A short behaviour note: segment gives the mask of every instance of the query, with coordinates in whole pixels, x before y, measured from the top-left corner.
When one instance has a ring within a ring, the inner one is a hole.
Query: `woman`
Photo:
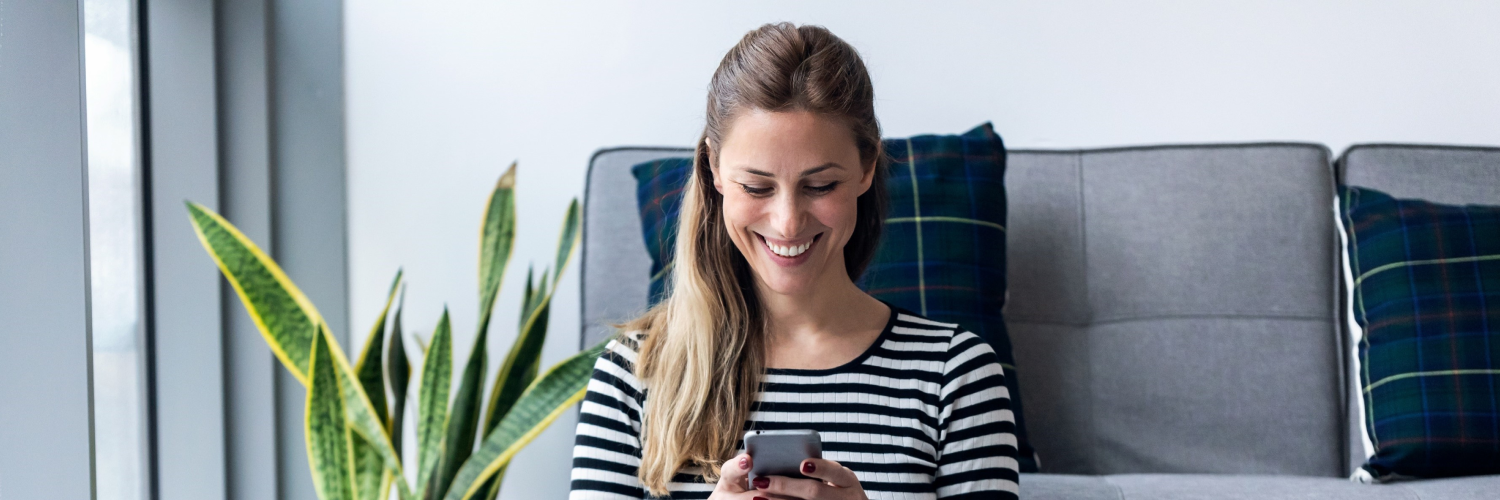
[[[1012,414],[995,352],[974,334],[891,307],[854,285],[877,248],[885,211],[885,164],[868,73],[854,48],[821,27],[774,24],[749,32],[724,58],[711,80],[706,121],[681,209],[670,297],[631,323],[598,362],[583,405],[574,453],[571,499],[617,498],[862,500],[868,498],[1015,498],[1018,489]],[[812,429],[821,433],[825,458],[804,460],[801,470],[810,480],[775,476],[746,481],[752,458],[742,452],[744,430]]]

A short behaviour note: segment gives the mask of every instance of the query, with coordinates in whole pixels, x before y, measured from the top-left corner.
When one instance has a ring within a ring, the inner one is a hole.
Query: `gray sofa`
[[[1022,475],[1023,499],[1221,498],[1500,498],[1500,475],[1365,486],[1345,479],[1363,459],[1357,416],[1349,398],[1356,379],[1349,375],[1341,315],[1344,291],[1334,215],[1335,178],[1407,197],[1450,203],[1500,204],[1500,149],[1370,144],[1350,148],[1338,161],[1320,144],[1265,143],[1155,146],[1081,150],[1011,150],[1007,167],[1009,300],[1006,315],[1025,398],[1027,425],[1045,473]],[[613,333],[610,325],[640,312],[646,305],[650,261],[642,243],[630,165],[662,157],[687,155],[682,148],[619,148],[599,151],[590,164],[585,200],[582,269],[582,345]]]

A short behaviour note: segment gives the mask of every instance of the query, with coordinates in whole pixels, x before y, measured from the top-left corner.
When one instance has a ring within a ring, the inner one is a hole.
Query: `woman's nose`
[[[776,197],[771,208],[771,221],[773,228],[779,232],[781,238],[793,239],[799,236],[803,229],[805,218],[805,208],[800,197],[790,194],[781,194]]]

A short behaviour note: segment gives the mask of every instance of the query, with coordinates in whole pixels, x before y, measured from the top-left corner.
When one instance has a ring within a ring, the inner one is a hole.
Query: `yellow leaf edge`
[[[579,402],[586,396],[587,387],[576,392],[556,408],[530,430],[521,436],[509,447],[480,472],[478,476],[461,498],[465,500],[469,500],[486,484],[487,480],[510,461],[516,454],[548,428],[553,422]]]
[[[343,475],[349,485],[347,489],[353,497],[357,497],[358,486],[353,479],[356,471],[354,458],[353,443],[353,427],[345,418],[343,428],[347,469]],[[307,395],[304,404],[309,416],[317,396],[309,381]],[[320,494],[327,489],[323,485],[326,478],[315,472],[311,474],[316,490]],[[309,357],[309,374],[313,373],[319,360],[317,355],[318,347],[315,345]],[[336,372],[333,378],[335,393],[341,393],[343,382]],[[314,454],[312,448],[308,446],[306,451],[310,465],[317,463],[317,458]],[[304,418],[304,431],[306,435],[312,436],[311,420]],[[344,413],[342,397],[337,400],[340,407],[340,411]],[[323,342],[332,342],[332,337],[322,337]],[[327,331],[320,326],[319,331]],[[332,344],[329,350],[332,354]]]
[[[295,284],[276,263],[236,227],[213,210],[195,202],[187,201],[190,210],[201,211],[245,246],[248,251],[265,267],[309,317],[309,321],[316,326],[324,323],[321,315],[311,301]],[[242,285],[219,255],[213,249],[197,219],[189,216],[197,237],[236,292],[269,347],[293,376],[305,386],[310,386],[310,375],[300,371],[272,334],[258,310],[246,299],[247,295]]]

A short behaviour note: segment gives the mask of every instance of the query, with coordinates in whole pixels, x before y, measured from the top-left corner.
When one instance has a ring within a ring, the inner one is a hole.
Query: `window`
[[[97,498],[101,500],[141,500],[149,497],[150,471],[148,451],[146,369],[142,319],[142,260],[141,203],[135,5],[133,0],[84,0],[84,48],[87,139],[94,423],[94,440]]]

